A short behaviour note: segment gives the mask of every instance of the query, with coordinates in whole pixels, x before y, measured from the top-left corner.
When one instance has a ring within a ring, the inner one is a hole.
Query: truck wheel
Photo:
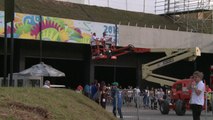
[[[168,114],[169,112],[169,103],[166,101],[162,101],[160,106],[160,110],[161,114]]]
[[[179,116],[185,115],[186,109],[185,103],[181,100],[177,100],[176,102],[175,109],[176,115],[181,115]]]

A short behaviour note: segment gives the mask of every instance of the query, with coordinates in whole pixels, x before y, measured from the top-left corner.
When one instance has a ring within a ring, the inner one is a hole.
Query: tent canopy
[[[27,76],[34,76],[49,77],[64,77],[65,75],[66,74],[56,69],[49,65],[45,64],[42,62],[41,63],[34,65],[31,67],[20,72],[19,73],[20,75]]]

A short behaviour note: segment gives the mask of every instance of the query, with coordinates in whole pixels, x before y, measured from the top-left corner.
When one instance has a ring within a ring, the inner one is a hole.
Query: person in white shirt
[[[134,99],[136,109],[138,106],[139,108],[140,96],[140,92],[141,92],[138,86],[136,89],[135,87],[133,92],[134,94],[133,100]]]
[[[101,40],[104,44],[104,46],[108,51],[111,47],[112,43],[112,38],[108,36],[107,36],[106,32],[103,32],[103,36],[102,36]]]
[[[46,80],[44,85],[43,88],[50,88],[50,81],[48,80]]]
[[[192,109],[193,119],[194,120],[200,120],[200,117],[201,113],[204,103],[204,99],[205,85],[202,80],[203,78],[203,73],[198,71],[195,71],[193,74],[193,80],[191,84],[191,88],[192,92],[190,102],[190,108]]]
[[[91,46],[97,45],[96,44],[96,39],[97,41],[96,33],[93,33],[91,39]]]

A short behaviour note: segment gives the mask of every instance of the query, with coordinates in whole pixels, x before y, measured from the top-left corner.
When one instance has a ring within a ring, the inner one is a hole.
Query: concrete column
[[[19,64],[19,71],[21,71],[25,69],[25,57],[23,52],[25,51],[20,50]]]
[[[91,59],[90,64],[90,69],[89,73],[90,71],[89,81],[90,83],[94,81],[95,77],[95,66],[93,61]]]
[[[141,67],[142,63],[141,61],[140,57],[141,59],[140,54],[138,54],[137,57],[137,63],[136,76],[137,81],[137,85],[140,89],[142,86],[142,65]]]

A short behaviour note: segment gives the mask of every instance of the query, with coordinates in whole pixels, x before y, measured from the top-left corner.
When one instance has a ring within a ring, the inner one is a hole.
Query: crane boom
[[[197,56],[201,56],[201,52],[199,48],[198,47],[192,48],[183,48],[179,49],[169,48],[157,48],[153,49],[149,48],[136,48],[132,45],[131,44],[125,47],[121,47],[119,48],[114,46],[107,49],[105,46],[105,44],[101,44],[104,46],[97,45],[96,47],[91,47],[92,49],[92,58],[93,60],[110,59],[117,59],[117,57],[130,53],[152,53],[161,52],[165,53],[165,56],[156,60],[152,61],[142,65],[142,79],[152,82],[161,84],[162,85],[166,85],[170,86],[179,79],[153,73],[154,70],[158,69],[163,67],[177,62],[183,60],[193,61],[195,60]]]
[[[195,60],[197,56],[201,56],[201,52],[199,48],[197,47],[193,48],[179,49],[151,49],[150,52],[163,52],[167,55],[163,57],[153,61],[147,63],[142,65],[142,79],[144,79],[151,82],[158,83],[162,85],[166,85],[171,86],[175,81],[179,80],[179,79],[166,76],[157,74],[154,74],[153,71],[155,70],[163,67],[177,62],[183,60],[193,61]]]

